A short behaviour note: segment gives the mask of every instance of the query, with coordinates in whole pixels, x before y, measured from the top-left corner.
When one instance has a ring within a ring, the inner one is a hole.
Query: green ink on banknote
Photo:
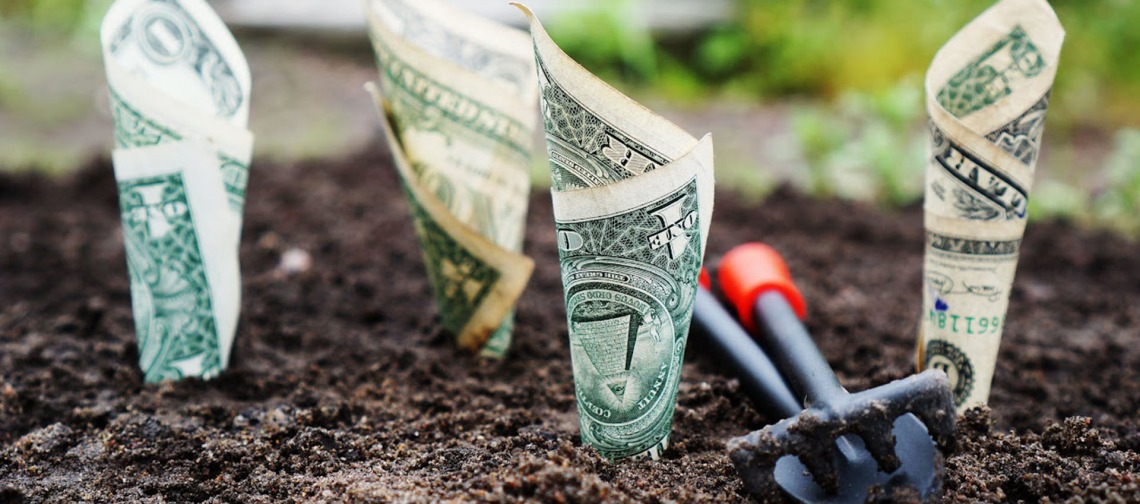
[[[223,181],[231,209],[239,215],[243,214],[250,167],[248,163],[244,163],[225,154],[219,152],[219,158]]]
[[[657,455],[665,448],[671,424],[695,293],[696,278],[702,262],[696,179],[666,196],[621,213],[588,220],[556,222],[575,381],[583,442],[596,448],[603,456],[612,459],[648,453]]]
[[[182,136],[170,128],[143,114],[126,102],[115,90],[110,90],[110,101],[113,120],[116,147],[121,148],[145,147],[183,140]],[[239,216],[243,214],[249,171],[249,165],[219,151],[218,157],[231,210]]]
[[[119,196],[132,292],[132,304],[139,346],[140,362],[147,382],[154,382],[191,376],[212,377],[221,371],[218,334],[209,285],[190,206],[181,173],[119,181]]]
[[[509,349],[512,339],[512,334],[514,327],[514,311],[508,314],[503,323],[491,336],[480,350],[480,355],[487,357],[498,358],[504,357]]]
[[[475,134],[493,141],[492,146],[499,145],[507,147],[525,159],[529,159],[531,148],[530,130],[521,123],[505,114],[462,93],[430,78],[410,64],[399,59],[379,37],[373,38],[384,89],[392,103],[393,115],[398,121],[413,121],[416,127],[427,130],[444,128],[450,125],[460,126],[465,132],[453,127],[443,132],[450,136]],[[410,111],[420,111],[419,115],[406,113],[403,107],[411,107]]]
[[[113,122],[116,147],[122,148],[150,146],[183,139],[180,135],[171,129],[144,115],[130,105],[111,88],[110,93],[110,105]]]
[[[405,187],[405,193],[412,215],[417,236],[420,242],[434,295],[439,304],[443,327],[457,335],[465,327],[500,277],[500,273],[463,247],[438,225]]]
[[[1012,94],[1014,87],[1014,81],[1032,78],[1041,73],[1047,66],[1041,53],[1021,26],[1016,26],[1011,32],[964,68],[957,72],[939,91],[937,97],[938,103],[952,115],[961,118],[983,109]]]
[[[561,191],[603,186],[645,173],[667,164],[672,160],[602,120],[563,88],[553,78],[540,57],[537,62],[543,117],[548,149],[553,189]]]

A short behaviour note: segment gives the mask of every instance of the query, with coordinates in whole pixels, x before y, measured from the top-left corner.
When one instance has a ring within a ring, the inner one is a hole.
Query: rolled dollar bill
[[[926,247],[924,269],[924,309],[918,334],[917,363],[919,370],[932,367],[944,370],[950,378],[958,411],[987,403],[1026,221],[1026,211],[1051,92],[1065,31],[1046,0],[1001,0],[961,30],[936,55],[926,76],[927,106],[930,117],[931,147],[926,177],[925,202]]]
[[[529,172],[538,107],[533,58],[525,33],[461,11],[434,0],[372,0],[368,2],[369,30],[380,69],[379,86],[371,86],[411,210],[443,326],[458,337],[459,346],[492,357],[503,357],[510,344],[513,309],[533,270],[533,261],[521,254],[530,186]]]
[[[247,128],[251,82],[248,64],[230,32],[203,0],[117,0],[105,15],[100,31],[108,84],[116,150],[112,153],[118,187],[141,368],[147,381],[216,376],[227,367],[240,311],[240,278],[238,251],[253,138]]]
[[[668,445],[685,347],[713,206],[713,147],[710,135],[699,140],[605,84],[564,54],[550,38],[530,10],[516,3],[529,19],[537,63],[541,102],[553,185],[552,196],[582,441],[610,459],[638,456],[659,457]]]

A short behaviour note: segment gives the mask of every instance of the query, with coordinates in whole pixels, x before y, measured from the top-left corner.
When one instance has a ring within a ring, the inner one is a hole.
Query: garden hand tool
[[[748,489],[761,498],[779,498],[775,483],[792,497],[809,502],[862,502],[874,487],[912,486],[925,498],[935,497],[941,488],[942,456],[939,450],[952,450],[955,418],[953,401],[945,373],[932,370],[852,395],[843,388],[800,321],[807,308],[780,255],[763,244],[749,244],[737,247],[723,258],[718,275],[720,287],[735,307],[745,327],[760,337],[761,342],[793,389],[806,397],[807,408],[797,415],[729,442],[729,452]]]
[[[769,357],[708,290],[708,278],[702,270],[701,284],[704,288],[698,293],[693,317],[696,341],[703,343],[741,381],[741,387],[757,408],[772,417],[781,419],[793,417],[801,412],[800,405]],[[877,463],[855,435],[847,435],[836,439],[839,458],[835,461],[838,483],[838,492],[829,494],[816,484],[793,455],[784,455],[774,469],[774,481],[791,496],[805,502],[863,502],[871,490],[876,486],[888,489],[898,484],[937,489],[937,469],[933,446],[929,447],[929,454],[920,454],[912,460],[903,459],[903,467],[892,473],[880,471]],[[904,427],[914,427],[917,422],[904,423]],[[778,493],[768,481],[769,491]],[[909,478],[905,474],[917,476]],[[753,489],[753,493],[763,493]]]

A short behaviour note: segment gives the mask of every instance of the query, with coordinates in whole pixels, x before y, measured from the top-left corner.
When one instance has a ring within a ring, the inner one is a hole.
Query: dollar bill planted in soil
[[[918,337],[918,367],[943,369],[949,376],[959,411],[987,403],[1026,221],[1026,211],[1054,78],[1065,32],[1046,0],[1001,0],[956,34],[936,55],[926,77],[927,108],[930,115],[931,147],[926,179],[925,206],[926,239],[924,305]]]
[[[682,364],[713,203],[713,153],[711,137],[698,140],[603,83],[560,51],[530,11],[515,3],[529,17],[536,58],[542,111],[553,183],[552,198],[582,439],[611,460],[633,456],[659,457],[668,445]]]
[[[114,127],[115,149],[113,154],[131,283],[132,301],[142,370],[147,381],[215,376],[227,367],[240,309],[240,279],[238,251],[253,139],[247,128],[251,82],[247,62],[232,36],[211,8],[202,0],[119,0],[106,12],[100,32]]]
[[[460,11],[437,1],[373,0],[368,3],[369,29],[380,72],[379,84],[371,87],[405,191],[444,328],[456,335],[460,346],[493,357],[502,357],[509,349],[514,307],[533,269],[533,261],[521,254],[530,185],[529,176],[537,102],[533,60],[525,33]]]

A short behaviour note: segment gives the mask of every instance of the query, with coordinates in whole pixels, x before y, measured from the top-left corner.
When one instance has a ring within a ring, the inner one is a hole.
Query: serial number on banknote
[[[930,310],[928,315],[930,323],[937,329],[949,331],[956,334],[976,335],[991,334],[1000,334],[1003,318],[998,316],[986,317],[965,316],[936,310]]]

